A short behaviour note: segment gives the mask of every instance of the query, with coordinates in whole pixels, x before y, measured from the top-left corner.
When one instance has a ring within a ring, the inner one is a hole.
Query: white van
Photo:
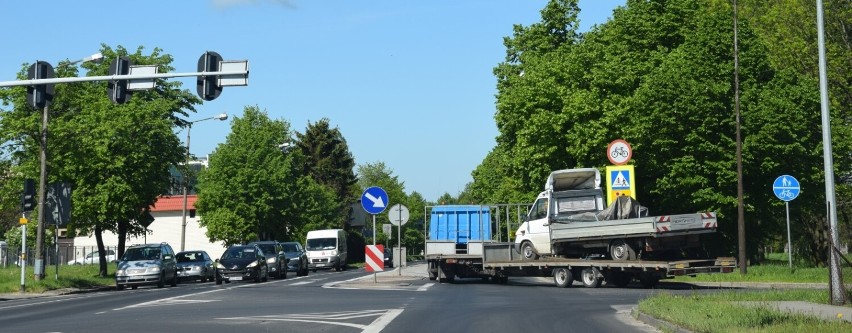
[[[337,271],[346,270],[347,250],[347,243],[346,232],[342,229],[328,229],[324,230],[308,231],[306,242],[306,249],[309,262],[309,266],[315,273],[318,268],[333,268]]]

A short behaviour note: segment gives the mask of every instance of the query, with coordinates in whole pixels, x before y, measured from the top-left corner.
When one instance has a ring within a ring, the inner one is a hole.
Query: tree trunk
[[[100,226],[96,224],[95,229],[95,233],[96,241],[99,253],[99,277],[107,277],[107,264],[105,255],[106,255],[105,247],[104,247],[102,235],[102,230]]]
[[[117,252],[116,259],[122,258],[125,250],[126,237],[127,231],[127,227],[128,221],[122,221],[118,223],[117,239],[118,237]]]

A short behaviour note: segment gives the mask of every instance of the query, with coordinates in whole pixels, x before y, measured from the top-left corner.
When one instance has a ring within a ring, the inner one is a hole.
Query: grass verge
[[[114,285],[114,272],[106,277],[98,277],[99,265],[63,265],[59,267],[58,278],[56,273],[55,266],[46,267],[45,272],[45,278],[39,281],[34,280],[34,269],[31,265],[26,267],[25,276],[25,291],[29,293],[42,293],[46,291],[51,290],[70,288],[89,288]],[[0,268],[0,293],[15,293],[20,292],[21,281],[20,277],[21,273],[20,267],[12,266],[13,267]]]
[[[737,302],[804,301],[819,303],[825,303],[829,297],[827,290],[772,290],[768,291],[745,292],[729,291],[710,294],[677,295],[662,293],[641,301],[638,306],[639,311],[695,332],[852,332],[852,323],[844,321],[827,321],[811,316],[781,312],[766,306],[752,306],[742,305]]]

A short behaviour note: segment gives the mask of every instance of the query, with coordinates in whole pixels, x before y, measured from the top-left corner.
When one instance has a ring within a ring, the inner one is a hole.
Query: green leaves
[[[616,9],[611,20],[582,35],[564,34],[571,29],[571,20],[554,19],[576,17],[577,8],[568,1],[550,1],[543,12],[542,21],[526,27],[515,26],[513,35],[505,39],[508,57],[493,70],[497,78],[497,145],[472,174],[474,178],[464,195],[488,203],[530,201],[550,171],[563,168],[599,167],[609,164],[604,153],[608,142],[618,138],[626,139],[633,147],[638,199],[659,215],[711,210],[719,213],[723,243],[714,244],[723,251],[734,252],[736,235],[737,181],[736,131],[732,8],[727,1],[628,1],[626,6]],[[816,77],[796,63],[779,60],[796,58],[795,44],[779,43],[765,26],[750,25],[749,18],[778,25],[780,17],[795,18],[803,4],[744,2],[748,16],[738,26],[740,100],[746,216],[750,253],[757,253],[757,246],[778,241],[784,220],[770,189],[772,180],[780,174],[796,174],[811,191],[796,202],[809,208],[803,215],[824,214],[824,203],[820,199],[822,155],[820,131],[813,130],[820,122]],[[848,162],[835,162],[839,175],[849,175],[852,162],[848,103],[833,108],[834,158]],[[812,23],[805,27],[795,20],[788,38],[798,40],[816,30]],[[851,12],[828,4],[836,23]],[[838,88],[840,99],[848,97],[848,70]],[[834,37],[849,35],[830,24]],[[837,54],[845,54],[836,44],[828,48]],[[815,241],[820,238],[819,228],[812,228]],[[804,35],[798,28],[809,30]]]

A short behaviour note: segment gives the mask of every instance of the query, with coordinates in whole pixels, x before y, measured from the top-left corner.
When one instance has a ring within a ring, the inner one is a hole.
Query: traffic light
[[[50,105],[52,101],[55,89],[54,84],[41,84],[41,85],[27,86],[27,102],[34,108],[43,108]],[[28,68],[28,79],[32,80],[41,79],[55,78],[54,68],[47,62],[43,61],[38,61]]]
[[[29,212],[34,210],[35,206],[35,199],[36,191],[35,180],[31,179],[25,179],[23,193],[21,197],[21,207],[23,212]]]
[[[212,101],[220,95],[222,91],[222,87],[218,83],[219,76],[215,75],[197,76],[197,93],[204,101]],[[217,52],[207,51],[199,58],[198,65],[198,72],[217,72],[220,70],[219,66],[223,59]]]
[[[130,92],[128,89],[128,80],[110,80],[108,84],[108,96],[113,103],[118,104],[123,104],[130,100]],[[127,57],[119,57],[110,64],[109,75],[128,75],[133,62]]]

